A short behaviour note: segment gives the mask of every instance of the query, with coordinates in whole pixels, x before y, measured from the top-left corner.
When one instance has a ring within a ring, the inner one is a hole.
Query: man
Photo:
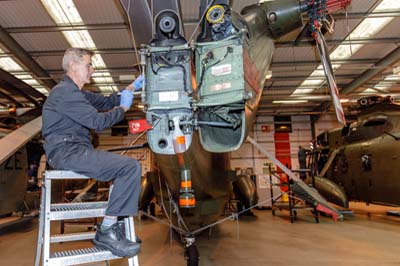
[[[93,149],[90,138],[90,129],[103,130],[119,122],[124,118],[124,114],[131,106],[133,99],[133,91],[142,87],[143,79],[140,75],[128,88],[122,91],[121,96],[114,94],[107,97],[82,90],[83,86],[89,82],[94,71],[91,58],[94,52],[79,48],[69,48],[65,52],[62,63],[63,68],[66,74],[60,82],[52,90],[43,107],[43,118],[42,133],[45,140],[44,146],[48,163],[55,169],[64,170],[70,170],[96,179],[100,181],[112,181],[114,185],[102,224],[98,226],[94,241],[96,246],[108,249],[115,255],[122,257],[137,255],[141,244],[127,240],[117,220],[119,216],[132,216],[137,214],[140,189],[141,166],[137,160],[107,152]]]

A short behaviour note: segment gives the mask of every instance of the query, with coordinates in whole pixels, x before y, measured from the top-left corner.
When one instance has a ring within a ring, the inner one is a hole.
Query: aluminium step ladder
[[[80,219],[96,217],[104,217],[108,201],[94,202],[66,203],[51,203],[51,184],[52,180],[76,179],[89,179],[89,177],[78,174],[72,171],[46,170],[44,174],[44,181],[42,187],[39,227],[38,234],[38,238],[35,262],[35,266],[39,266],[41,256],[42,258],[42,266],[59,266],[74,265],[119,259],[120,257],[113,255],[110,251],[95,247],[72,250],[50,253],[50,243],[56,243],[72,241],[89,240],[94,238],[96,232],[88,232],[54,235],[50,235],[50,227],[51,221],[57,221],[69,219]],[[133,217],[124,218],[125,228],[126,238],[134,241],[136,238],[135,234]],[[138,255],[127,259],[129,266],[138,266]]]

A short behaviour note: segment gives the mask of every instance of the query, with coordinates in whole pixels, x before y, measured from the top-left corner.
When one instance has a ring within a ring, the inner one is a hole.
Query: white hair
[[[69,66],[71,62],[79,62],[84,55],[89,55],[91,58],[94,54],[93,51],[81,48],[68,48],[65,52],[62,61],[62,67],[65,72],[66,72],[69,70]]]

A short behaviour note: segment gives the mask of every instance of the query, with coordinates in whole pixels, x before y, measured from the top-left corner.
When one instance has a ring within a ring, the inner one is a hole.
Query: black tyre
[[[187,247],[185,251],[185,253],[187,261],[187,266],[198,266],[199,264],[199,253],[197,248],[196,245],[192,245],[188,247]]]

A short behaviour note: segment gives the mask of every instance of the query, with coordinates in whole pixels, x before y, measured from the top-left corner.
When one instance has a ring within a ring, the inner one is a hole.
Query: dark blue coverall
[[[45,140],[44,148],[49,165],[58,170],[71,170],[101,181],[113,181],[114,185],[106,211],[106,215],[113,216],[131,216],[137,214],[140,189],[141,166],[137,160],[111,153],[94,149],[90,139],[90,129],[103,130],[121,121],[124,117],[124,109],[119,107],[120,98],[115,94],[108,97],[81,90],[66,74],[61,82],[53,88],[43,107],[42,116],[42,134]],[[97,111],[111,110],[106,112]]]

